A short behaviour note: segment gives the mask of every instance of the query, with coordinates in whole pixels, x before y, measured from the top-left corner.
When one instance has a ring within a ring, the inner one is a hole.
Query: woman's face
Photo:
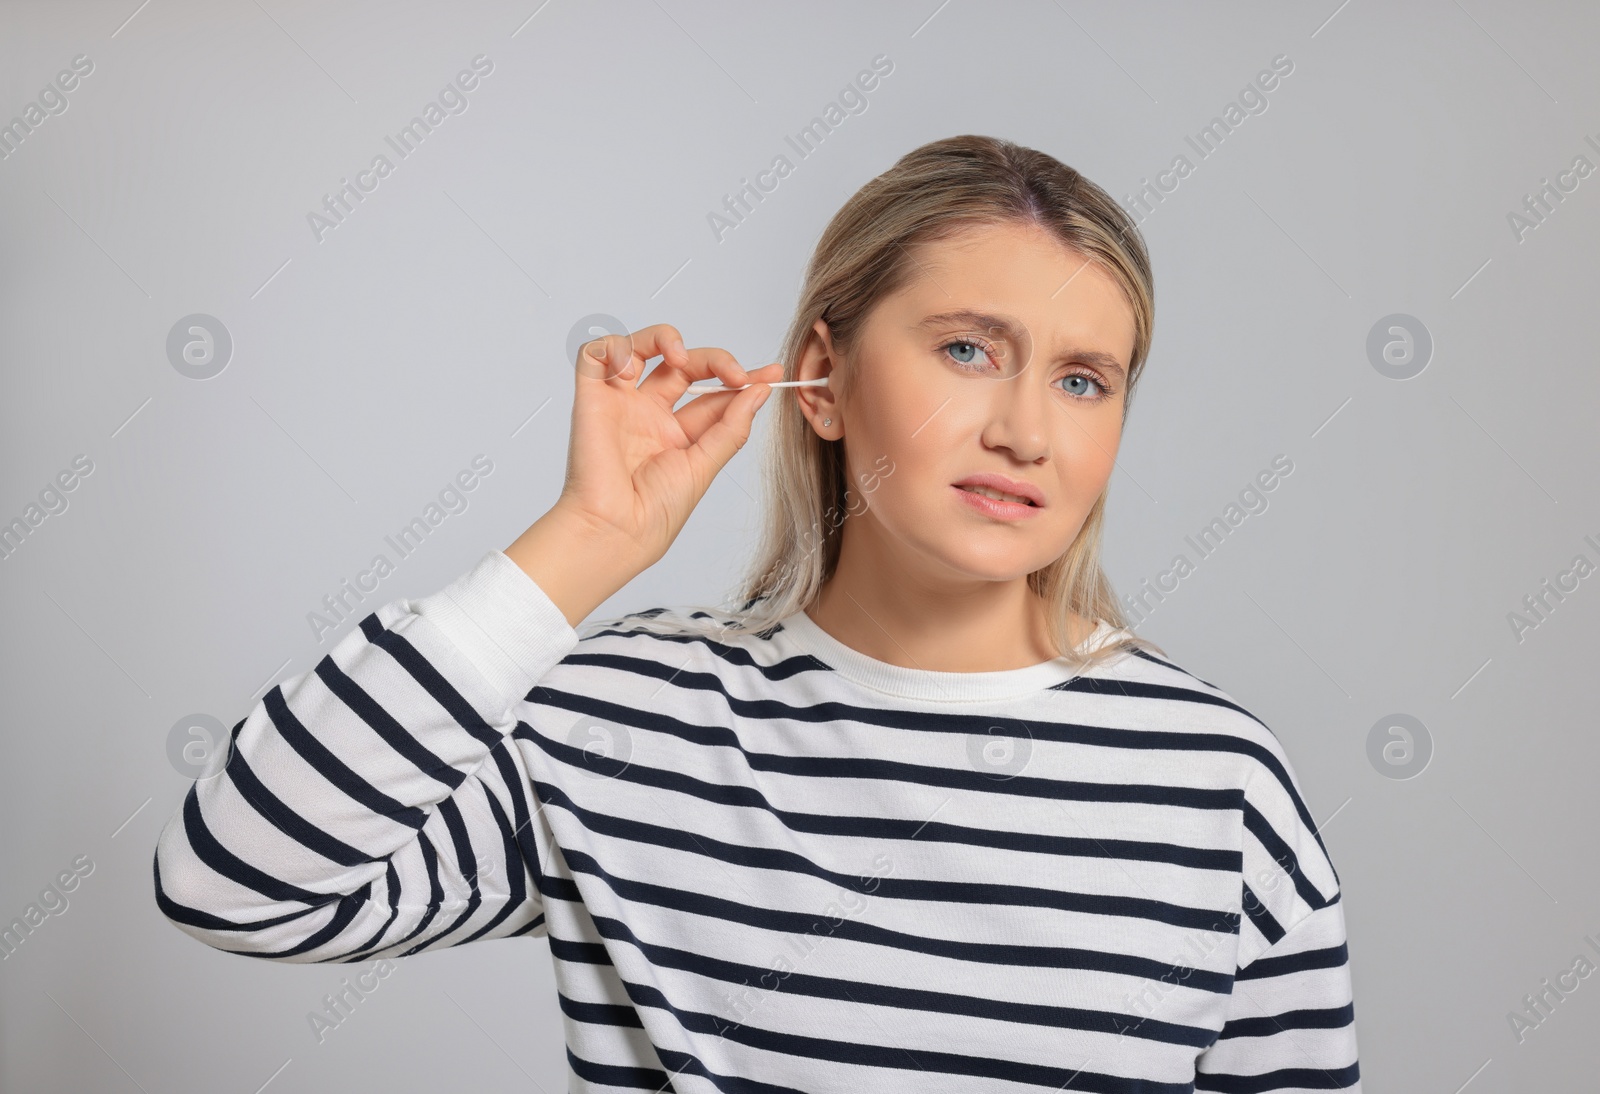
[[[1111,276],[1036,227],[1009,223],[978,228],[912,252],[918,276],[871,311],[855,349],[855,384],[843,400],[827,388],[799,389],[809,420],[822,437],[843,439],[851,487],[847,537],[868,536],[870,552],[925,581],[1017,579],[1050,563],[1069,547],[1108,481],[1120,441],[1126,378],[1136,336],[1132,309]],[[826,374],[836,360],[825,322],[817,322],[819,338],[802,360],[801,378]],[[969,488],[985,476],[1001,493],[1030,495],[1033,505],[983,497]]]

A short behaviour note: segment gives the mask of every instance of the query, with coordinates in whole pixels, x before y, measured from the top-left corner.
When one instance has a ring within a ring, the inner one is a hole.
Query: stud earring
[[[832,422],[832,418],[824,418],[823,423],[824,426],[831,426]]]

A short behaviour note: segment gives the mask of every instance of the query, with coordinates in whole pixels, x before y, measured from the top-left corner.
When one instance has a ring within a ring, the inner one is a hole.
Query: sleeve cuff
[[[579,635],[544,591],[502,551],[491,550],[470,570],[441,590],[413,601],[412,609],[442,631],[480,671],[509,707],[524,698],[536,683],[577,645]]]

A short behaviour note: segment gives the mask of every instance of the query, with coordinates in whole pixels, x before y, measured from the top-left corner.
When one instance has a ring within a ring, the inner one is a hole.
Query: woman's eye
[[[1091,377],[1081,374],[1073,374],[1063,378],[1065,391],[1074,396],[1081,396],[1089,394],[1088,388],[1092,386],[1096,395],[1100,393],[1101,387],[1098,381]]]
[[[947,344],[946,350],[951,353],[957,362],[963,364],[973,364],[984,351],[976,343],[958,340]]]

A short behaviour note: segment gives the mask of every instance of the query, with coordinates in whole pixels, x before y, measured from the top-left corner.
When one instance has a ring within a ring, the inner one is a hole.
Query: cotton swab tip
[[[738,391],[753,385],[726,386],[720,383],[696,383],[689,386],[686,390],[685,394],[696,394]],[[822,377],[815,379],[807,380],[774,382],[766,385],[773,388],[808,387],[824,387],[828,385],[828,377]]]

